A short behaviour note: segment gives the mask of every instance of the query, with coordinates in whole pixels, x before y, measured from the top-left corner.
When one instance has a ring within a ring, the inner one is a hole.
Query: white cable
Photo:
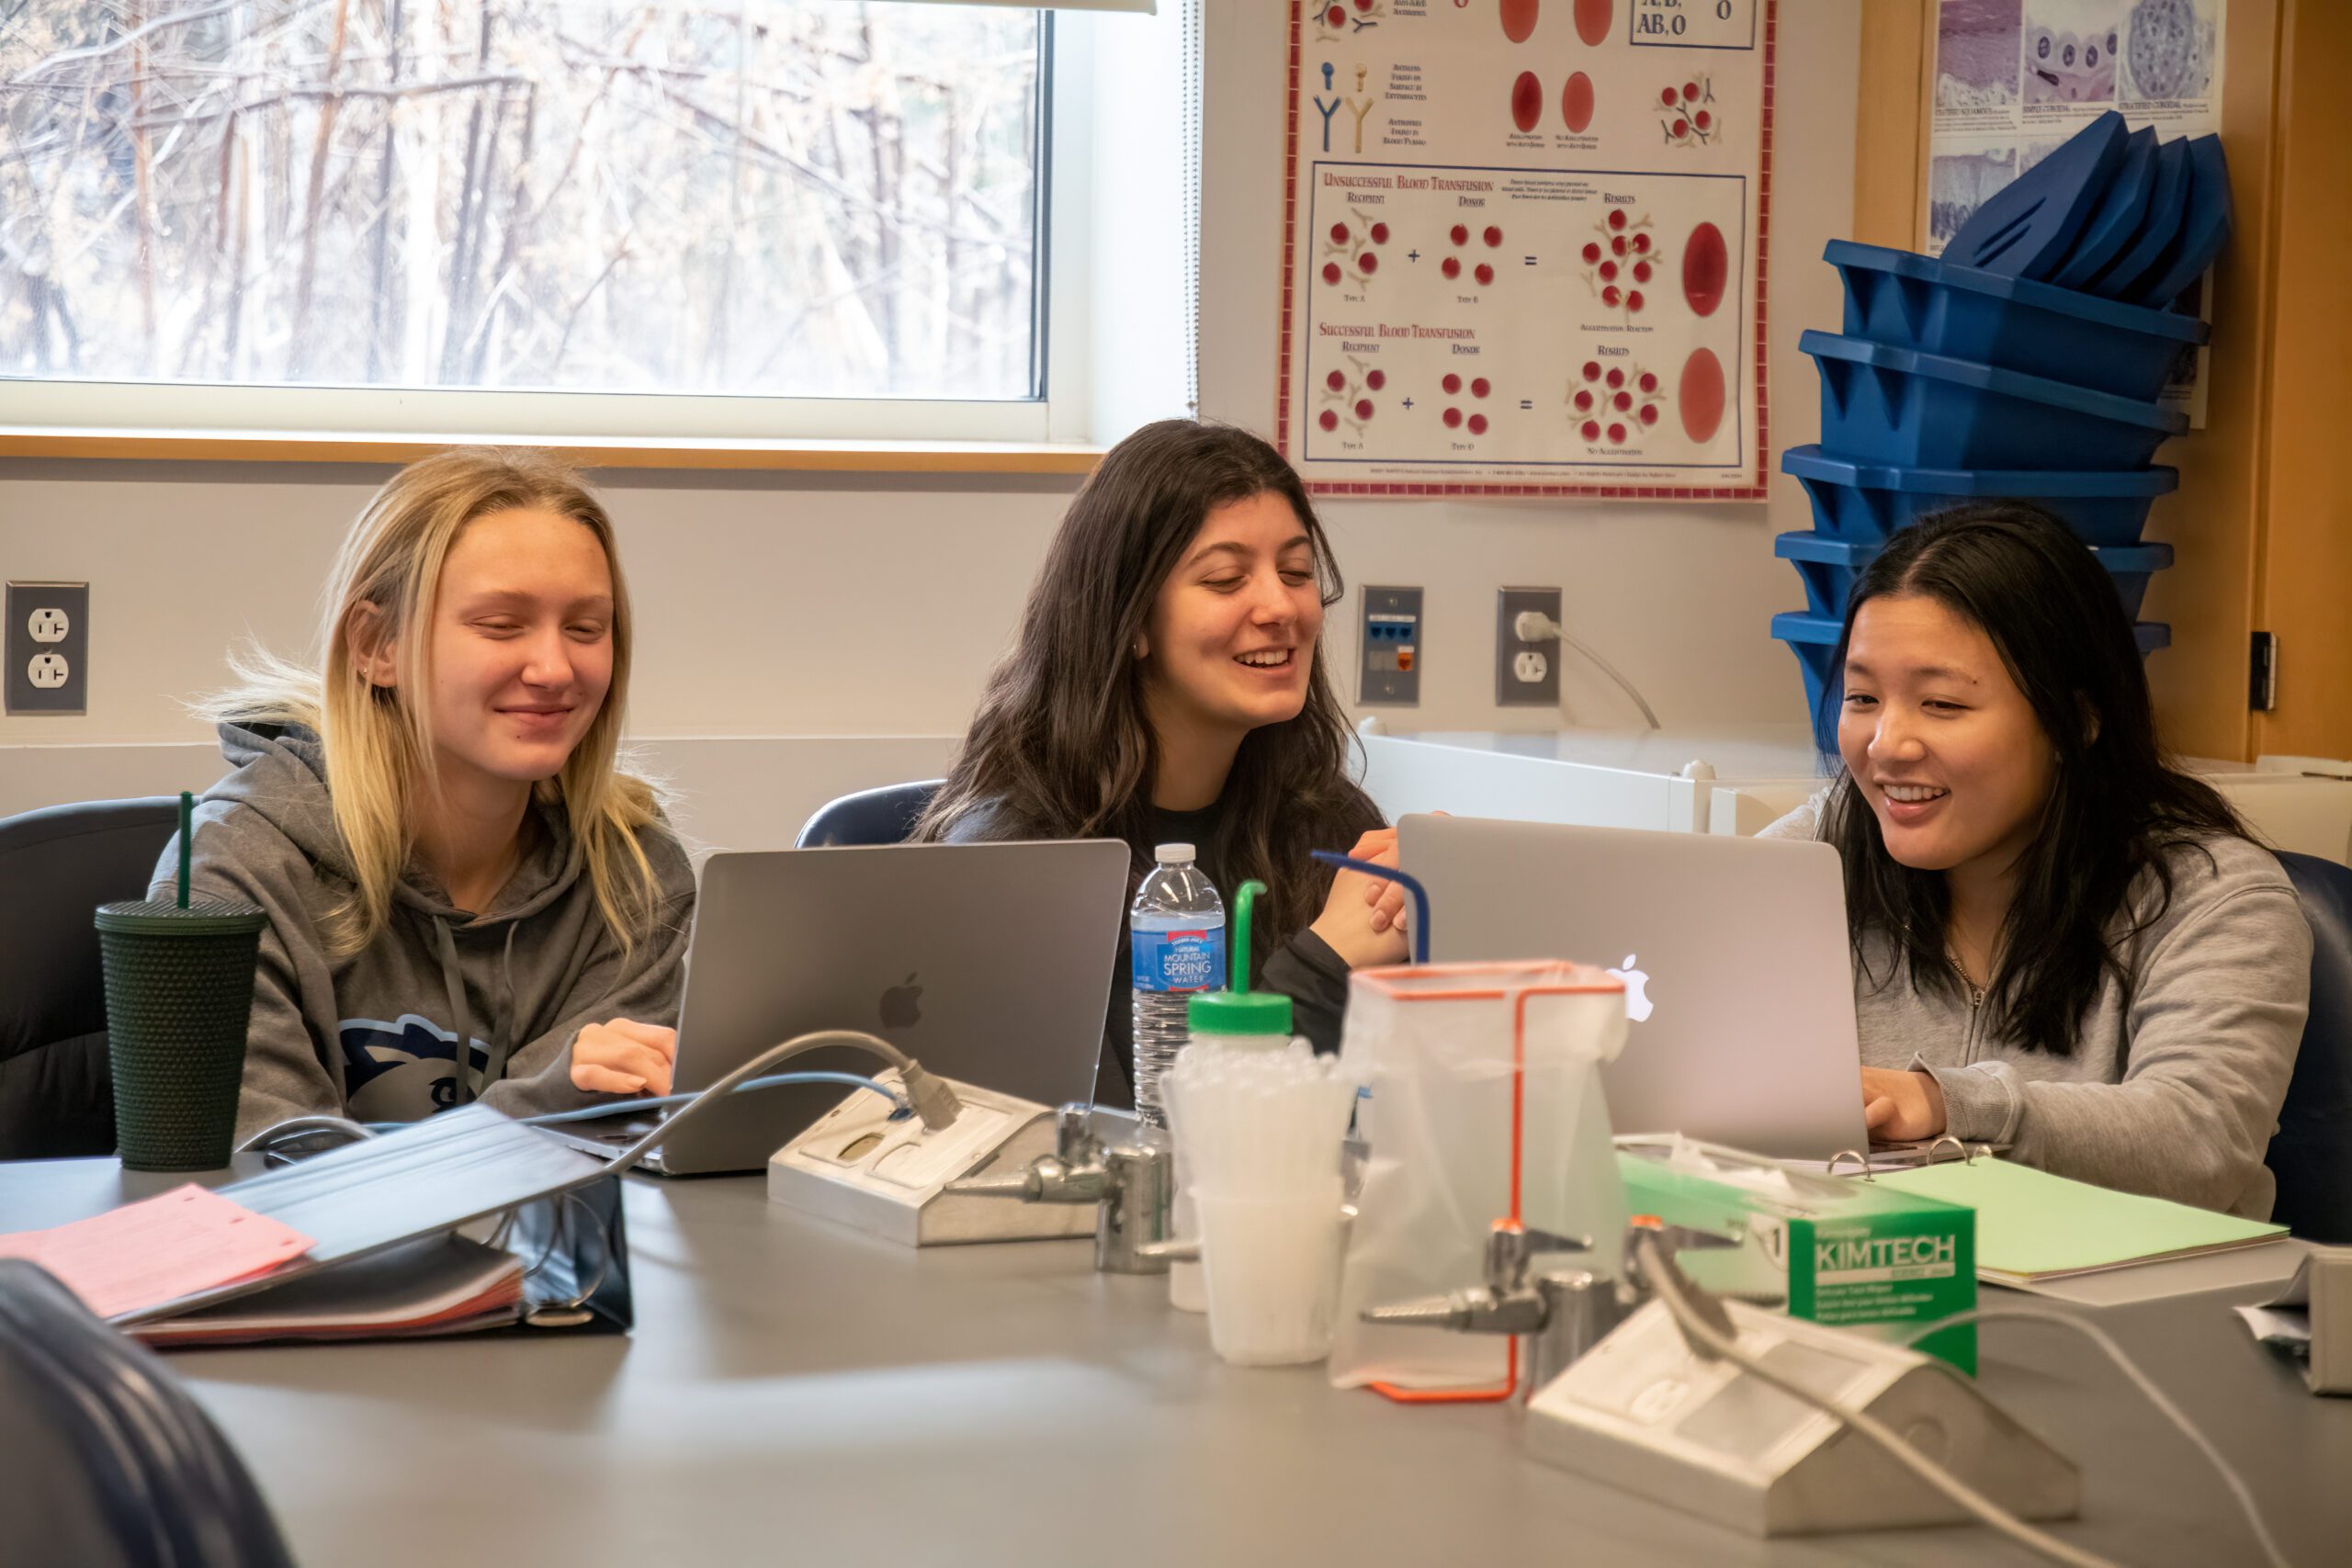
[[[2053,1324],[2075,1329],[2096,1342],[2157,1409],[2190,1440],[2218,1472],[2235,1498],[2273,1568],[2291,1568],[2273,1537],[2241,1476],[2206,1436],[2126,1354],[2110,1336],[2090,1322],[2055,1310],[2013,1307],[1976,1309],[1951,1315],[1908,1334],[1901,1342],[1907,1346],[1947,1327],[1974,1322],[2013,1320]]]
[[[2085,1551],[2020,1519],[1918,1452],[1892,1429],[1866,1413],[1819,1395],[1775,1371],[1709,1325],[1682,1293],[1677,1274],[1655,1239],[1645,1236],[1638,1243],[1645,1279],[1676,1318],[1686,1336],[1709,1351],[1811,1407],[1828,1414],[1884,1450],[1915,1475],[1996,1530],[2030,1550],[2072,1568],[2120,1568],[2110,1560]]]
[[[1590,645],[1566,632],[1557,621],[1537,610],[1521,611],[1514,623],[1513,629],[1521,642],[1556,639],[1580,652],[1622,689],[1637,706],[1653,732],[1663,728],[1652,709],[1636,687],[1613,664]]]

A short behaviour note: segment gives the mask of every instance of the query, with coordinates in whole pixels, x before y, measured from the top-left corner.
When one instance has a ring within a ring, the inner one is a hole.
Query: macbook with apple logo
[[[1051,1106],[1091,1098],[1125,903],[1130,852],[1116,840],[818,848],[714,854],[704,866],[689,945],[674,1071],[676,1092],[702,1089],[772,1045],[815,1029],[845,1028],[876,1033],[938,1075]],[[645,1166],[671,1175],[752,1170],[851,1091],[836,1082],[742,1091],[707,1108],[652,1152]],[[653,1124],[647,1118],[618,1116],[547,1129],[592,1152],[614,1153]],[[797,1056],[777,1071],[832,1071],[872,1077],[884,1064],[862,1051],[831,1046]]]
[[[1859,1087],[1860,1060],[1840,861],[1831,846],[1816,842],[1410,815],[1399,821],[1400,866],[1422,881],[1430,893],[1431,957],[1442,961],[1562,958],[1602,965],[1626,983],[1629,1035],[1623,1054],[1602,1070],[1611,1124],[1620,1133],[1675,1132],[1776,1157],[1815,1160],[1868,1146]]]

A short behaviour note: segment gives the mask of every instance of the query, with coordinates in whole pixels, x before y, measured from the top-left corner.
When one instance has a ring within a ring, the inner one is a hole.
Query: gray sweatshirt
[[[690,861],[666,827],[640,838],[661,889],[656,922],[626,953],[604,919],[560,808],[543,808],[527,853],[491,908],[477,915],[456,908],[427,871],[413,864],[396,888],[388,923],[363,951],[345,958],[328,953],[328,918],[353,889],[350,859],[333,821],[321,743],[300,726],[222,724],[219,732],[232,772],[201,796],[193,820],[192,887],[199,896],[252,902],[266,911],[238,1118],[238,1139],[297,1114],[335,1113],[364,1121],[411,1121],[471,1099],[514,1115],[581,1106],[596,1100],[570,1084],[571,1043],[582,1025],[619,1019],[674,1025],[695,889]],[[176,876],[177,835],[156,867],[155,894],[168,897]]]
[[[2169,854],[2174,890],[2164,914],[2118,953],[2132,980],[2128,993],[2109,975],[2085,1013],[2074,1055],[2030,1051],[1991,1032],[1982,1011],[1962,997],[1916,988],[1895,948],[1881,936],[1865,937],[1869,974],[1855,976],[1861,1060],[1871,1066],[1930,1071],[1941,1088],[1952,1136],[2009,1145],[2009,1157],[2071,1178],[2260,1219],[2269,1216],[2275,1183],[2263,1160],[2291,1073],[2308,1010],[2312,938],[2295,891],[2275,857],[2245,839],[2222,835],[2176,847]],[[1817,838],[1826,790],[1758,836]],[[2143,919],[2162,892],[2151,873],[2130,890],[2132,916]]]

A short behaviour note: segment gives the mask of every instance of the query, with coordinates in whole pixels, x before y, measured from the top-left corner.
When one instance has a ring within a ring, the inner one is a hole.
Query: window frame
[[[1087,288],[1092,102],[1085,21],[1038,11],[1042,97],[1033,334],[1042,384],[1037,397],[998,400],[250,385],[0,377],[0,455],[317,461],[400,460],[457,442],[509,441],[564,448],[608,466],[1069,472],[1091,465]]]

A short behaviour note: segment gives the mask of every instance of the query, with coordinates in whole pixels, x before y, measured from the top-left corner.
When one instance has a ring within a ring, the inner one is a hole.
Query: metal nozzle
[[[1195,1262],[1201,1258],[1201,1242],[1196,1238],[1178,1238],[1159,1242],[1139,1244],[1132,1249],[1135,1256],[1143,1259],[1170,1262]]]
[[[966,1178],[951,1181],[944,1188],[946,1192],[963,1195],[1035,1201],[1042,1190],[1035,1168],[1025,1168],[1011,1175]]]

